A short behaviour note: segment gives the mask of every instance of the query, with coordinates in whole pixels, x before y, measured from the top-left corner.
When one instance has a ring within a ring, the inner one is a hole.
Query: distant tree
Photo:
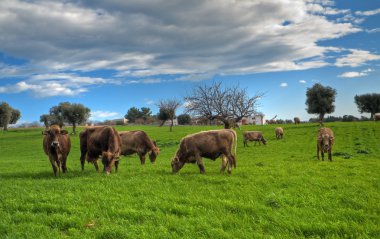
[[[177,117],[178,123],[178,124],[183,125],[187,125],[191,124],[191,118],[189,114],[182,114]]]
[[[180,101],[176,100],[177,99],[173,99],[171,100],[160,100],[159,105],[158,103],[159,111],[159,112],[157,116],[160,121],[161,119],[162,123],[159,125],[162,126],[167,120],[171,120],[170,131],[172,131],[172,128],[174,123],[174,119],[176,115],[176,111],[181,104]]]
[[[376,93],[373,93],[371,94],[355,95],[354,99],[356,104],[357,104],[358,110],[361,113],[369,113],[371,114],[370,119],[372,120],[374,116],[375,113],[379,113],[380,111],[380,94]]]
[[[135,107],[131,107],[128,111],[126,115],[125,114],[125,118],[131,123],[134,123],[136,119],[141,117],[142,114],[141,113],[139,109]]]
[[[357,121],[360,120],[356,117],[352,115],[344,115],[342,119],[343,122],[348,122]]]
[[[0,105],[0,127],[2,127],[4,131],[7,131],[8,129],[8,125],[11,124],[15,124],[21,116],[20,110],[14,109],[8,104],[9,103],[3,102]]]
[[[257,102],[264,94],[259,94],[252,97],[248,96],[248,92],[244,89],[241,89],[237,86],[226,88],[222,88],[221,81],[213,84],[210,86],[204,85],[200,85],[194,88],[192,92],[185,99],[187,112],[191,113],[198,118],[205,118],[211,121],[216,119],[223,122],[225,128],[230,128],[236,125],[243,117],[247,117],[252,115],[256,112]]]
[[[48,114],[44,114],[40,116],[40,122],[42,122],[47,130],[48,126],[49,128],[50,119],[50,115]]]
[[[342,121],[342,117],[329,116],[323,121],[328,122],[333,122]]]
[[[73,127],[73,134],[76,134],[76,126],[87,121],[90,115],[90,109],[81,104],[77,103],[75,103],[71,104],[66,102],[59,105],[62,107],[62,113],[65,121],[72,125]]]
[[[64,118],[63,113],[64,109],[62,109],[71,103],[65,102],[64,103],[60,103],[58,106],[54,106],[50,108],[49,113],[50,117],[49,118],[50,122],[49,124],[51,125],[56,124],[63,128],[64,124]]]
[[[143,121],[145,121],[151,117],[152,116],[152,112],[150,108],[144,107],[142,107],[140,111],[141,112],[141,116],[139,116],[145,120]]]
[[[307,112],[311,114],[317,114],[319,115],[318,119],[321,126],[323,125],[323,121],[325,114],[328,114],[334,112],[335,108],[334,101],[335,103],[336,90],[330,87],[325,87],[322,85],[318,83],[316,83],[313,87],[309,88],[307,88],[306,97]]]

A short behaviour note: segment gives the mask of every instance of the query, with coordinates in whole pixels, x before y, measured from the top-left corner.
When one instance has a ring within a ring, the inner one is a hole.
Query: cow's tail
[[[235,169],[236,167],[236,156],[237,140],[237,135],[235,131],[233,130],[231,130],[231,131],[233,135],[233,142],[232,146],[234,151],[233,156],[233,165]]]

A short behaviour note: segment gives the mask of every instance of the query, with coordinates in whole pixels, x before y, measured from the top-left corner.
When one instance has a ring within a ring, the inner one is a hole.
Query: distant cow
[[[328,153],[328,158],[331,162],[332,161],[332,157],[331,153],[332,149],[332,145],[334,144],[334,136],[333,131],[329,128],[320,128],[320,129],[317,136],[317,156],[318,160],[320,159],[319,154],[320,152],[323,160],[324,160],[324,153]]]
[[[267,142],[263,136],[262,132],[260,131],[246,131],[243,133],[244,143],[244,147],[248,146],[247,142],[250,141],[255,141],[255,145],[254,143],[255,146],[258,141],[260,145],[261,143],[262,142],[265,146]]]
[[[62,129],[57,125],[52,125],[51,127],[41,133],[44,135],[43,144],[43,148],[46,155],[48,155],[55,176],[57,176],[57,171],[61,171],[61,169],[64,174],[67,170],[66,163],[67,157],[70,151],[71,145],[70,138],[67,131]]]
[[[275,134],[277,139],[282,139],[284,134],[284,131],[282,127],[277,127],[275,130]]]
[[[224,129],[222,130],[216,130],[204,131],[186,136],[181,140],[180,145],[171,163],[173,173],[178,172],[183,167],[185,163],[197,163],[201,173],[205,174],[205,169],[203,164],[202,157],[208,158],[214,160],[221,156],[222,158],[221,172],[224,172],[227,165],[228,165],[228,173],[232,172],[232,166],[236,167],[236,152],[237,136],[235,131],[231,129]]]
[[[101,155],[102,161],[104,167],[103,171],[107,172],[107,174],[111,172],[113,164],[119,159],[121,150],[121,142],[120,137],[118,133],[113,127],[107,126],[101,126],[97,127],[90,127],[81,132],[79,136],[80,138],[80,146],[81,154],[80,158],[82,170],[83,172],[84,168],[85,158],[90,163],[94,164],[96,171],[99,171],[97,160]]]
[[[380,121],[380,113],[375,113],[374,116],[374,120],[376,121]]]
[[[301,122],[299,117],[294,117],[294,124],[300,124],[300,122]]]
[[[156,159],[159,152],[159,148],[157,147],[156,142],[150,139],[147,134],[143,131],[124,131],[119,133],[121,140],[121,155],[127,156],[136,153],[139,155],[140,159],[142,165],[145,164],[145,156],[148,152],[151,163],[154,163]],[[117,166],[117,163],[114,165]]]

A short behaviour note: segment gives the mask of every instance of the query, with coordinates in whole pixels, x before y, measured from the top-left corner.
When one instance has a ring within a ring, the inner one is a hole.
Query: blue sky
[[[348,114],[359,116],[353,97],[357,94],[370,93],[380,93],[380,1],[370,0],[351,1],[309,0],[287,0],[245,1],[219,0],[202,1],[132,0],[94,1],[4,0],[0,2],[0,102],[4,101],[22,112],[21,122],[38,121],[40,115],[47,113],[51,107],[65,101],[84,104],[92,110],[91,120],[100,120],[120,118],[132,107],[150,107],[156,114],[158,100],[173,98],[182,100],[196,85],[222,81],[225,86],[239,85],[247,90],[251,96],[260,93],[265,93],[258,108],[268,118],[275,116],[282,119],[292,119],[295,115],[306,121],[315,115],[306,114],[305,93],[307,88],[318,82],[337,89],[336,110],[332,115],[341,116]]]

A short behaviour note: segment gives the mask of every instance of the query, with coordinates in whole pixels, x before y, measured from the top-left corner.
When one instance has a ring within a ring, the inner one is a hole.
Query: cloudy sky
[[[300,116],[304,121],[313,116],[305,112],[305,90],[317,82],[335,88],[337,92],[335,116],[347,114],[359,115],[353,97],[358,94],[380,91],[380,1],[368,0],[353,1],[311,0],[114,0],[107,1],[97,0],[88,1],[72,0],[50,1],[46,0],[0,0],[0,101],[8,102],[12,107],[20,110],[22,114],[21,122],[38,121],[41,114],[48,113],[50,108],[64,101],[83,104],[91,109],[93,121],[123,117],[130,107],[149,107],[156,113],[158,100],[172,98],[183,99],[196,85],[222,81],[225,86],[239,85],[247,90],[251,96],[265,92],[258,109],[269,118],[275,116],[284,119]]]

